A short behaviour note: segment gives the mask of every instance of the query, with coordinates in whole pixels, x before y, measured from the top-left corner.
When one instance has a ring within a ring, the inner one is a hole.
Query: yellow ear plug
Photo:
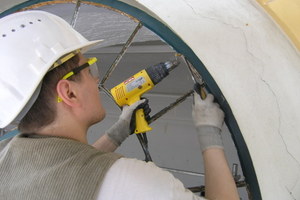
[[[63,101],[58,95],[57,100],[58,104],[59,103]]]

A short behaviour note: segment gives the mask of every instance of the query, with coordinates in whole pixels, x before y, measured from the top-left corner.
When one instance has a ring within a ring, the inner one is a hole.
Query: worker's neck
[[[37,134],[44,135],[55,136],[68,138],[87,144],[87,140],[86,135],[87,137],[87,131],[88,127],[85,126],[78,122],[78,121],[68,118],[68,120],[65,119],[58,120],[60,119],[56,120],[52,123],[48,125],[37,131]]]

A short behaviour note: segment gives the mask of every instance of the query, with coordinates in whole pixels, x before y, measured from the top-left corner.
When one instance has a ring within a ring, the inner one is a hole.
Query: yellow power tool
[[[129,78],[118,85],[111,89],[111,93],[117,105],[122,106],[127,105],[131,105],[141,99],[141,96],[145,93],[150,90],[163,79],[168,76],[169,72],[179,65],[179,62],[176,60],[172,61],[168,61],[157,64],[149,67],[137,73]],[[152,130],[145,118],[143,109],[136,110],[136,128],[134,133],[138,134],[139,133],[144,133],[148,131]]]

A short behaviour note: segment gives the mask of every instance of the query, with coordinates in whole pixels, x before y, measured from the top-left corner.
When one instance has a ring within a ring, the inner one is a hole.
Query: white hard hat
[[[3,128],[22,117],[20,113],[24,115],[34,102],[39,92],[40,84],[45,74],[53,67],[57,60],[66,55],[77,50],[84,52],[102,40],[89,41],[76,31],[65,21],[59,17],[43,11],[26,11],[9,15],[0,19],[0,109],[0,128]],[[25,106],[28,107],[24,112]]]

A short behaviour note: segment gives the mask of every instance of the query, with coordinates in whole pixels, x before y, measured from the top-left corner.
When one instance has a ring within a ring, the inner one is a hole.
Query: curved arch
[[[249,191],[254,199],[261,199],[261,195],[252,161],[246,144],[231,110],[229,105],[218,86],[199,58],[187,44],[167,26],[147,13],[137,8],[122,2],[107,0],[96,0],[92,1],[86,1],[83,3],[91,4],[96,6],[107,7],[110,9],[125,13],[137,19],[146,27],[155,33],[179,53],[185,56],[189,61],[199,72],[205,80],[209,90],[213,93],[220,105],[226,114],[226,122],[238,151],[239,158],[241,163],[246,182],[247,182]],[[66,3],[66,1],[47,1],[44,0],[40,1],[28,1],[18,5],[0,14],[1,17],[20,10],[44,6],[44,5],[60,3]]]

